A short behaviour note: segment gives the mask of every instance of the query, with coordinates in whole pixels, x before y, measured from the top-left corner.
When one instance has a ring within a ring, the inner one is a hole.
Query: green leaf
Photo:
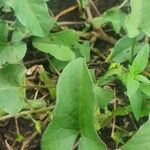
[[[44,83],[47,87],[48,90],[51,97],[51,98],[55,99],[56,95],[56,86],[53,80],[49,78],[47,73],[44,69],[43,67],[39,72],[40,74],[40,76]]]
[[[144,76],[140,74],[139,73],[136,77],[136,81],[137,80],[143,83],[150,84],[150,80]]]
[[[99,28],[106,23],[107,23],[107,21],[105,17],[106,16],[99,16],[101,17],[96,17],[92,20],[92,24],[94,27],[95,28]]]
[[[85,64],[85,60],[81,58],[78,59],[69,63],[63,71],[59,79],[57,86],[57,102],[55,111],[53,119],[51,123],[45,132],[43,136],[42,143],[42,149],[45,150],[49,149],[50,150],[71,150],[74,143],[79,133],[81,135],[80,144],[79,143],[80,150],[84,150],[87,147],[94,150],[105,149],[104,145],[100,140],[97,135],[94,128],[93,117],[95,102],[96,104],[95,99],[93,83],[89,72],[88,69]]]
[[[117,41],[112,51],[111,57],[114,61],[116,56],[117,57],[121,52],[122,54],[122,50],[123,51],[129,48],[129,46],[130,48],[133,42],[135,40],[128,37],[129,36],[124,36],[124,37]]]
[[[17,133],[16,137],[16,141],[20,143],[24,140],[24,137],[21,133]]]
[[[127,115],[132,112],[130,105],[122,107],[118,107],[112,111],[113,115],[118,116],[123,116]]]
[[[142,10],[141,6],[142,2],[143,1],[139,0],[137,4],[137,0],[131,0],[130,3],[131,1],[131,6],[132,10],[130,15],[127,17],[126,22],[125,22],[129,37],[132,38],[138,35],[139,33],[139,28],[138,30],[141,20],[141,8]]]
[[[84,41],[82,45],[81,43],[81,47],[80,45],[79,50],[81,54],[84,58],[86,58],[87,61],[90,61],[90,43],[88,41]]]
[[[149,0],[140,0],[142,1],[142,5],[141,18],[141,27],[140,25],[141,30],[147,34],[149,37],[150,35],[150,21],[149,20],[150,16],[150,12],[149,14],[150,10]]]
[[[52,34],[51,33],[51,38],[52,42],[55,42],[53,43],[58,44],[68,46],[70,47],[79,42],[79,37],[76,31],[72,29],[67,29],[63,30],[63,31]]]
[[[29,36],[33,33],[30,33],[26,27],[24,26],[16,19],[14,23],[14,30],[12,34],[12,40],[13,42],[20,41],[24,38]]]
[[[48,53],[53,56],[57,59],[63,61],[70,61],[76,58],[76,56],[74,52],[73,52],[71,47],[78,42],[79,42],[79,38],[76,32],[73,30],[68,29],[57,33],[51,34],[48,36],[44,38],[35,38],[33,41],[33,46],[39,50],[43,52]]]
[[[29,31],[31,31],[33,35],[40,36],[38,37],[43,37],[48,34],[49,30],[53,27],[54,22],[50,16],[48,10],[46,3],[42,0],[6,0],[5,3],[12,7],[15,12],[16,16],[21,23],[29,29]]]
[[[35,126],[36,131],[40,134],[42,133],[41,128],[41,122],[36,120],[33,121]]]
[[[129,38],[128,36],[124,36],[124,37],[117,41],[113,49],[112,50],[112,51],[110,56],[112,60],[118,63],[122,63],[130,59],[132,46],[133,45],[134,39]],[[143,46],[142,42],[141,44],[135,43],[134,50],[134,55],[138,53],[141,49]],[[143,37],[139,37],[138,39],[137,37],[137,41],[138,41]]]
[[[142,83],[140,85],[140,90],[146,95],[150,97],[150,84]]]
[[[0,7],[3,7],[4,5],[4,4],[3,0],[0,0]]]
[[[26,52],[26,45],[25,43],[20,41],[16,42],[8,42],[7,38],[8,36],[8,24],[6,22],[2,21],[0,21],[0,34],[1,32],[0,37],[0,67],[6,63],[8,62],[11,63],[15,63],[21,60],[24,56]]]
[[[123,150],[142,150],[140,149],[146,150],[150,149],[150,121],[147,122],[141,126],[139,130],[123,147],[122,146]]]
[[[19,42],[7,43],[4,45],[0,45],[0,67],[6,63],[8,62],[11,63],[16,63],[20,61],[25,55],[27,48],[25,43],[23,42],[21,42],[17,41]]]
[[[17,65],[11,64],[6,65],[1,69],[0,70],[0,104],[0,108],[4,110],[12,115],[20,111],[22,108],[24,101],[23,101],[25,97],[25,92],[23,88],[22,87],[23,81],[25,74],[25,67],[21,65],[15,64]]]
[[[150,17],[150,13],[147,13],[150,11],[149,0],[139,0],[137,3],[137,0],[131,0],[131,10],[132,8],[131,14],[127,17],[126,22],[126,26],[128,33],[129,37],[132,38],[138,35],[140,30],[144,32],[149,36],[150,36],[150,27],[149,29],[150,23],[149,19]]]
[[[112,99],[113,97],[113,92],[112,92],[109,90],[103,89],[99,87],[96,85],[95,86],[95,90],[96,98],[100,108],[105,108],[109,103]]]
[[[138,83],[140,82],[134,79],[133,78],[130,74],[128,74],[127,79],[127,94],[130,98],[134,93],[135,95],[135,93],[138,89],[140,84]]]
[[[138,120],[140,115],[142,102],[142,97],[141,93],[139,89],[140,84],[138,83],[140,82],[132,78],[132,76],[130,76],[130,73],[127,78],[127,95],[128,95],[132,110],[136,119]]]
[[[90,45],[89,41],[85,41],[81,44],[82,43],[77,43],[72,47],[74,48],[72,48],[75,53],[77,57],[82,57],[86,58],[87,61],[91,60],[90,59]]]
[[[52,65],[56,68],[58,68],[56,69],[60,71],[63,70],[65,67],[69,62],[70,61],[61,61],[57,59],[53,58],[51,60]],[[52,70],[54,71],[53,68]]]
[[[62,45],[47,43],[46,43],[43,41],[39,39],[35,39],[33,42],[33,46],[39,50],[43,52],[48,53],[53,56],[57,59],[63,61],[70,61],[76,58],[75,54],[71,49],[70,47]]]
[[[103,15],[99,17],[95,17],[92,21],[93,26],[96,28],[100,28],[103,24],[110,23],[111,23],[116,33],[119,33],[122,25],[123,18],[125,18],[125,16],[126,16],[124,12],[118,9],[112,8],[114,9],[107,10]]]
[[[131,67],[131,71],[137,74],[142,72],[145,68],[148,63],[149,53],[149,44],[146,44],[142,49],[137,55],[135,58]]]
[[[119,69],[117,68],[118,69],[114,68],[113,68],[111,69],[110,69],[101,77],[100,78],[98,81],[98,85],[102,86],[106,85],[106,84],[111,82],[116,79],[116,75],[119,73]]]
[[[129,97],[129,99],[133,113],[137,121],[140,117],[142,104],[142,95],[140,90],[137,90],[133,95]]]
[[[144,100],[141,111],[141,116],[140,117],[148,116],[150,113],[150,100],[146,100],[145,102]]]
[[[12,12],[12,10],[8,5],[4,3],[4,5],[2,9],[3,12],[8,13]]]

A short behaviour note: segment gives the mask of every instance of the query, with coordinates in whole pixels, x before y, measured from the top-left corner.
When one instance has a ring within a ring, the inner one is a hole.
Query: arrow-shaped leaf
[[[101,142],[96,133],[94,127],[93,121],[93,117],[95,102],[94,86],[89,72],[88,69],[85,64],[85,60],[81,58],[78,59],[74,61],[73,61],[66,67],[61,75],[57,85],[57,102],[54,117],[51,124],[49,126],[44,134],[42,141],[42,149],[45,150],[49,149],[50,150],[71,150],[75,141],[77,137],[77,134],[81,136],[80,140],[79,149],[82,150],[92,150],[90,149],[97,150],[101,150],[105,149],[105,145]]]

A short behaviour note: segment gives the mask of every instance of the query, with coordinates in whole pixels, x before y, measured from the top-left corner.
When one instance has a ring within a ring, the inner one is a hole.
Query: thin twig
[[[92,6],[95,10],[98,16],[102,15],[101,14],[99,11],[97,7],[93,1],[94,0],[90,0],[90,2]]]
[[[113,139],[115,130],[116,121],[116,117],[114,117],[113,120],[112,129],[111,136]],[[113,103],[114,107],[114,110],[116,110],[116,89],[114,89],[114,105]]]
[[[101,40],[105,41],[113,45],[116,43],[116,39],[115,39],[112,37],[106,34],[102,28],[100,28],[96,30],[95,33],[96,38],[100,39]],[[88,17],[88,21],[90,24],[93,18],[91,11],[89,7],[87,7],[86,10]]]
[[[77,148],[79,145],[79,141],[77,141],[73,146],[72,150],[73,148],[73,150],[77,149]]]
[[[87,17],[88,15],[87,21],[90,22],[93,18],[90,8],[91,7],[87,7],[86,9]]]
[[[30,65],[38,63],[41,63],[47,61],[47,58],[39,58],[41,59],[32,60],[24,62],[25,65]]]
[[[117,9],[121,9],[122,8],[127,4],[129,0],[124,0],[117,8]]]
[[[73,25],[84,25],[84,22],[82,21],[77,21],[79,22],[75,21],[61,21],[63,22],[58,22],[59,27],[60,26]]]
[[[51,68],[59,75],[61,74],[59,70],[54,66],[50,59],[49,55],[47,53],[46,55]]]
[[[73,5],[75,6],[72,6],[62,11],[58,14],[55,16],[55,20],[57,21],[60,17],[65,15],[70,12],[73,11],[78,8],[78,5]]]
[[[10,145],[6,139],[5,142],[5,143],[8,150],[13,150],[13,149]]]
[[[29,146],[29,145],[38,134],[38,132],[34,132],[30,137],[28,137],[24,140],[20,150],[26,150]]]
[[[17,117],[15,117],[15,121],[16,131],[18,135],[20,132],[18,122]]]

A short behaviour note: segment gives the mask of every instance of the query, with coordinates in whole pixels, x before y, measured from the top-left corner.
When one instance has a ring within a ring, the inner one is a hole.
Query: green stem
[[[134,51],[136,39],[136,36],[133,40],[131,51],[131,56],[130,61],[132,65],[134,58]]]
[[[28,89],[35,89],[33,88],[40,89],[47,89],[48,87],[44,85],[24,85],[21,87]]]
[[[54,66],[50,59],[49,55],[47,53],[46,56],[51,68],[59,75],[61,74],[58,69]]]
[[[10,114],[0,117],[0,121],[1,121],[12,118],[17,117],[18,117],[31,114],[39,113],[49,111],[54,109],[54,106],[48,106],[50,107],[46,107],[35,110],[29,110],[20,112],[14,115],[10,115]]]

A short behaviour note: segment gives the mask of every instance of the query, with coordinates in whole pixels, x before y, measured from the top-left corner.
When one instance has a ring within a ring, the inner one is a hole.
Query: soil
[[[17,125],[14,118],[13,118],[0,123],[0,150],[4,150],[11,149],[12,146],[14,150],[40,150],[40,146],[41,136],[43,134],[39,134],[36,132],[34,124],[32,120],[28,118],[18,118],[17,121]],[[46,61],[36,62],[36,60],[34,64],[34,60],[35,60],[46,57],[43,53],[36,51],[29,43],[28,50],[28,51],[24,59],[24,63],[25,63],[27,68],[29,68],[35,65],[40,65],[42,64],[46,69],[48,72],[48,62]],[[66,1],[58,0],[50,0],[49,2],[48,0],[48,5],[51,10],[54,14],[55,15],[62,11],[63,10],[77,3],[76,2],[75,0],[64,0]],[[100,12],[102,13],[106,10],[119,4],[123,1],[119,0],[95,0],[95,3]],[[110,126],[100,130],[102,140],[108,145],[108,149],[115,149],[116,145],[114,141],[111,137],[111,130],[112,130]],[[107,69],[109,65],[107,63],[100,66],[97,63],[99,59],[103,59],[98,57],[96,54],[92,54],[91,62],[90,67],[94,69],[96,71],[96,75],[99,76],[104,73]],[[128,122],[128,129],[132,131],[136,130],[137,127],[138,129],[139,124],[134,124],[132,119],[134,119],[129,116],[127,116],[122,118],[120,117],[115,119],[118,126],[124,126],[124,122]],[[74,11],[62,17],[61,17],[60,21],[78,21],[82,19],[79,17],[79,13],[78,11]],[[95,42],[97,47],[98,48],[105,54],[108,50],[110,46],[111,45],[107,43],[99,40]],[[24,136],[24,140],[20,142],[16,142],[16,137],[18,129],[19,128],[20,133]],[[28,98],[33,98],[35,94],[36,90],[32,90],[28,91]],[[34,117],[39,119],[39,115],[42,121],[44,114],[40,113],[35,115],[34,116]],[[57,81],[58,76],[55,74],[51,74],[51,78],[52,78]],[[49,121],[46,121],[42,132],[44,131]],[[38,83],[39,79],[38,79],[33,80],[37,83]],[[124,97],[121,96],[123,95],[118,95],[123,99],[124,101]],[[50,102],[51,104],[55,101],[51,100]],[[27,62],[33,61],[33,63],[29,63]],[[119,92],[120,88],[118,85],[118,90]],[[76,28],[78,26],[76,26],[72,28]],[[26,42],[30,43],[30,40]],[[41,91],[44,92],[48,92],[46,91]],[[38,74],[36,77],[38,78]]]

